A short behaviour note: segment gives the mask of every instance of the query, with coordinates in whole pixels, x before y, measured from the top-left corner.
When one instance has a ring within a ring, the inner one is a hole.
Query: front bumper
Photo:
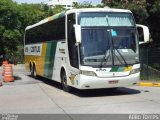
[[[77,80],[76,84],[77,83],[74,87],[78,88],[79,89],[92,89],[107,88],[123,87],[127,86],[134,85],[139,81],[140,77],[140,73],[135,73],[137,74],[128,75],[130,76],[119,77],[105,78],[101,78],[94,76],[79,75],[79,80]],[[118,83],[115,83],[113,84],[108,81],[118,81]]]

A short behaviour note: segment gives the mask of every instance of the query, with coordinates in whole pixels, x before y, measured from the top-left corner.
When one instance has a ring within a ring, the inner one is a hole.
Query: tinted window
[[[35,43],[47,41],[51,41],[55,40],[55,41],[63,39],[65,39],[65,17],[61,17],[63,18],[59,18],[57,19],[43,24],[35,27],[26,31],[25,40],[25,44]]]
[[[144,39],[143,28],[139,27],[137,27],[138,32],[139,36],[139,40],[140,42],[144,42]]]
[[[76,44],[75,46],[76,41],[75,37],[74,26],[73,26],[75,23],[75,14],[71,14],[67,16],[67,29],[68,43],[69,55],[71,67],[72,66],[77,68],[78,66],[78,50]]]

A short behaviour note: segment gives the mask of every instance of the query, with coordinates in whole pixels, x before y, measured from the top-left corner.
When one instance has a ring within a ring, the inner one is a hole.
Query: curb
[[[139,81],[138,86],[143,86],[156,87],[160,87],[160,83],[152,82],[140,82]]]

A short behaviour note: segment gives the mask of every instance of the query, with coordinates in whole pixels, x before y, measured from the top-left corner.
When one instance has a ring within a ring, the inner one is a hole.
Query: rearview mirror
[[[136,24],[139,36],[139,44],[143,44],[149,42],[149,28],[146,26],[138,24]]]
[[[79,25],[74,25],[75,31],[76,42],[79,43],[81,43],[81,26]]]

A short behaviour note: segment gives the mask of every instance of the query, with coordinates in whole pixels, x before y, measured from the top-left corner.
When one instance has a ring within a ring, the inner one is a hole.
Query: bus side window
[[[70,63],[72,67],[78,68],[78,50],[76,45],[75,44],[76,42],[74,30],[74,26],[73,26],[75,23],[75,14],[69,14],[67,17],[67,32],[68,46],[69,53]]]

